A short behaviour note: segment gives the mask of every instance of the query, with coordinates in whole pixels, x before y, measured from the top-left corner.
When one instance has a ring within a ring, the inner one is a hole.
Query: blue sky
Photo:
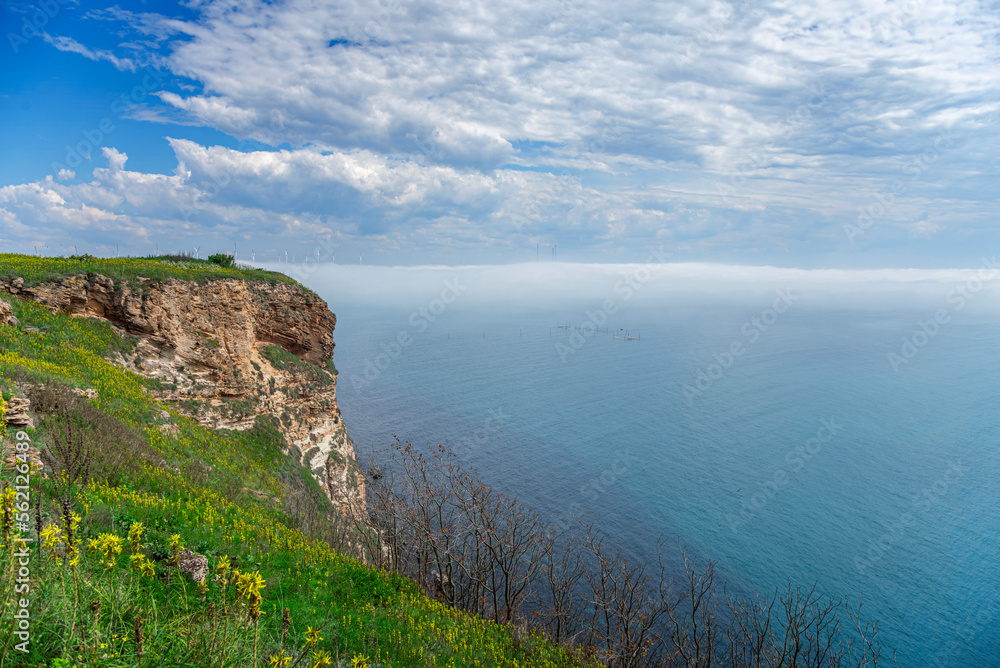
[[[581,262],[637,262],[658,246],[680,261],[814,268],[975,267],[999,246],[998,205],[1000,78],[1000,7],[995,3],[922,0],[803,3],[516,1],[450,3],[421,0],[141,3],[125,4],[50,0],[49,4],[8,2],[2,7],[0,66],[0,248],[27,252],[115,254],[238,249],[242,260],[321,255],[320,259],[377,264],[498,264],[548,259]]]

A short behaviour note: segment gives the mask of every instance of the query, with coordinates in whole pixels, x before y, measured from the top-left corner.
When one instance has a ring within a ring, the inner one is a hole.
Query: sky
[[[975,268],[999,249],[1000,3],[931,0],[799,2],[508,0],[449,2],[417,0],[127,2],[63,0],[29,3],[12,0],[0,10],[0,249],[53,255],[235,252],[240,260],[387,265],[492,265],[536,262],[643,263],[654,248],[677,262],[820,269]]]

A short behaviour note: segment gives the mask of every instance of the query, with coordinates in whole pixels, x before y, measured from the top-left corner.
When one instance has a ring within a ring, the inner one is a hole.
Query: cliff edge
[[[307,467],[336,508],[346,515],[362,514],[365,501],[364,479],[357,464],[355,452],[337,405],[333,334],[337,318],[317,295],[295,283],[237,278],[220,278],[203,282],[173,278],[119,282],[97,272],[63,277],[28,287],[22,277],[0,278],[0,291],[71,315],[105,319],[123,335],[136,338],[136,354],[129,360],[117,354],[115,363],[135,373],[158,380],[157,397],[209,427],[223,429],[249,429],[258,415],[272,415],[280,421],[289,453]]]

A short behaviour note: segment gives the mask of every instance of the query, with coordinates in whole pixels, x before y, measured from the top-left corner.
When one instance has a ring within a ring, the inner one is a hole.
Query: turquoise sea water
[[[420,445],[448,441],[495,487],[525,501],[555,523],[578,514],[635,556],[654,560],[657,536],[666,538],[668,563],[676,569],[677,540],[699,559],[713,558],[722,576],[740,591],[768,592],[789,582],[833,596],[863,597],[865,616],[881,620],[885,642],[905,666],[1000,666],[1000,318],[981,312],[956,314],[894,371],[888,359],[935,309],[853,310],[795,308],[774,317],[766,330],[751,323],[769,303],[660,304],[617,314],[605,326],[626,327],[639,341],[621,341],[604,334],[573,340],[554,324],[583,324],[585,307],[530,309],[454,307],[426,324],[409,309],[381,309],[341,303],[325,294],[338,316],[336,358],[340,406],[362,460],[394,434]],[[735,343],[743,353],[728,359]]]

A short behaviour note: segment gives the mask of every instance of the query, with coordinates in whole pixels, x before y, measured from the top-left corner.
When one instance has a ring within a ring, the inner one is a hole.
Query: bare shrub
[[[76,394],[67,387],[50,382],[43,385],[31,385],[26,388],[34,408],[43,418],[40,425],[52,435],[48,456],[43,448],[43,461],[54,470],[62,470],[82,478],[79,482],[84,485],[90,477],[104,481],[113,486],[121,483],[124,472],[135,470],[143,461],[154,462],[159,460],[158,454],[136,430],[95,406],[87,399]],[[82,471],[73,471],[74,467],[83,467]]]
[[[375,453],[380,465],[368,469],[368,523],[355,529],[370,564],[398,572],[421,584],[429,594],[451,605],[517,629],[529,623],[581,657],[615,668],[654,666],[673,668],[876,668],[882,659],[877,624],[862,623],[859,610],[844,602],[825,599],[817,591],[792,588],[769,597],[730,597],[718,580],[711,560],[700,567],[681,550],[683,568],[676,583],[667,578],[659,544],[656,568],[629,557],[589,526],[581,525],[559,534],[528,508],[487,486],[474,471],[466,470],[448,448],[441,446],[423,452],[398,439],[384,452]],[[842,627],[845,611],[851,625]]]

